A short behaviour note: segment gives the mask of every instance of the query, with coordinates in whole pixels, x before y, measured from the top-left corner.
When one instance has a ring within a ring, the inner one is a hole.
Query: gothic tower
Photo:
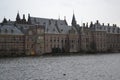
[[[30,14],[28,14],[28,24],[31,24]]]
[[[25,24],[26,23],[25,14],[23,14],[23,16],[22,23]]]

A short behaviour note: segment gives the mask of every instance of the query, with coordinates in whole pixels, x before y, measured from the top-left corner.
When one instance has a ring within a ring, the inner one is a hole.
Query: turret
[[[23,16],[22,23],[26,23],[25,14],[23,14]]]
[[[93,26],[93,22],[90,23],[90,28],[94,27]]]
[[[5,16],[2,22],[3,24],[6,23],[7,23],[7,18],[6,20]]]
[[[18,11],[16,18],[16,22],[19,23],[20,23],[21,19],[20,18],[19,12]]]
[[[96,22],[98,25],[99,21],[99,20],[97,20]]]
[[[30,14],[28,14],[28,24],[31,24]]]

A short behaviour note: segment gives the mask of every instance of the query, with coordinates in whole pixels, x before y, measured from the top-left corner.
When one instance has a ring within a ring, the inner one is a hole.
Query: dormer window
[[[47,24],[45,23],[44,21],[43,25]]]
[[[51,25],[51,21],[49,19],[49,25]]]

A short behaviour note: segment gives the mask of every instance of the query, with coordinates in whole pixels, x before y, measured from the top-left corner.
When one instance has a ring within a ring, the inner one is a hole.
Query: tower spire
[[[72,23],[71,24],[72,26],[76,26],[77,23],[76,22],[75,16],[73,11]]]

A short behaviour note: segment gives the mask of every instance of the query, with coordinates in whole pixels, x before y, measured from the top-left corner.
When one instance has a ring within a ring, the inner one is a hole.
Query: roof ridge
[[[46,18],[34,17],[30,17],[32,18],[41,19],[50,20],[61,21],[65,21],[63,20],[56,19],[50,18]]]

